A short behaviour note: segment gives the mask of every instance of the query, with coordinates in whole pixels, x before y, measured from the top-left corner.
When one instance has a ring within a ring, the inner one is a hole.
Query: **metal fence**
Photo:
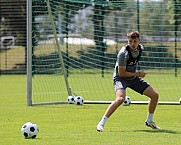
[[[26,0],[1,0],[0,3],[0,74],[25,74],[26,72]]]

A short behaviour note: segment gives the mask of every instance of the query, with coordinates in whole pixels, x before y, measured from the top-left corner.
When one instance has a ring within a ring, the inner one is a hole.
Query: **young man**
[[[142,79],[143,78],[144,78],[146,74],[144,70],[137,72],[136,73],[137,64],[139,60],[143,50],[143,46],[140,43],[139,33],[136,31],[132,31],[127,34],[128,40],[128,44],[122,47],[117,56],[117,59],[113,75],[114,87],[116,95],[116,99],[110,104],[101,120],[98,124],[97,127],[97,131],[103,132],[102,131],[104,130],[104,126],[107,120],[122,103],[124,102],[126,94],[126,88],[128,87],[142,95],[147,95],[150,99],[150,101],[148,107],[148,113],[147,118],[145,122],[145,124],[153,129],[160,129],[155,123],[153,119],[154,112],[156,108],[159,96],[159,94],[154,90],[151,85]]]

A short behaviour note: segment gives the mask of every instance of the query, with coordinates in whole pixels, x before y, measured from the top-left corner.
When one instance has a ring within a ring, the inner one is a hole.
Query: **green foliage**
[[[181,139],[180,137],[181,133],[181,127],[180,105],[175,105],[168,106],[162,105],[158,105],[154,118],[157,123],[162,129],[158,131],[153,130],[144,126],[144,122],[147,114],[147,105],[142,105],[120,106],[113,116],[108,121],[105,127],[105,132],[100,133],[96,131],[96,126],[108,105],[92,105],[84,104],[83,106],[69,105],[60,105],[38,106],[30,107],[26,106],[26,80],[25,76],[1,76],[0,91],[0,113],[1,111],[0,127],[1,131],[0,136],[0,144],[3,145],[47,145],[102,145],[133,145],[154,145],[180,145]],[[40,131],[36,139],[24,139],[20,131],[22,125],[29,121],[35,122],[39,126]]]
[[[176,20],[178,24],[180,24],[180,20],[179,19],[181,18],[180,13],[181,15],[181,10],[180,6],[181,4],[181,0],[171,0],[173,1],[168,1],[167,9],[169,10],[170,18],[169,22],[170,20],[170,24],[175,24],[175,22]]]

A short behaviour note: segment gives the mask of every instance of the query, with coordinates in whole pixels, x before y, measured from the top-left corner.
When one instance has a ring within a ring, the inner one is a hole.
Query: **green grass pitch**
[[[108,105],[108,104],[101,105],[85,104],[83,106],[79,106],[67,104],[61,105],[47,105],[30,107],[26,106],[26,76],[0,76],[0,131],[1,129],[0,138],[0,144],[3,145],[133,145],[180,145],[181,141],[181,105],[158,105],[154,118],[156,122],[161,128],[159,131],[148,128],[144,125],[147,113],[147,105],[120,106],[107,122],[105,128],[105,132],[96,132],[96,126]],[[29,120],[37,124],[40,130],[36,139],[24,139],[20,131],[22,125]]]

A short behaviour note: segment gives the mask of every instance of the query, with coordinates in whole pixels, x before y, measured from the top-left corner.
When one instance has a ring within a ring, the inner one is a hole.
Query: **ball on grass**
[[[76,96],[74,99],[74,104],[79,105],[83,105],[84,103],[84,101],[83,97],[80,96]]]
[[[74,96],[68,96],[67,98],[67,102],[70,104],[74,104]]]
[[[128,96],[126,96],[124,102],[123,101],[123,106],[129,106],[131,103],[131,98]]]
[[[24,124],[21,128],[21,132],[25,139],[35,139],[37,137],[39,130],[37,125],[31,122],[28,122]]]

